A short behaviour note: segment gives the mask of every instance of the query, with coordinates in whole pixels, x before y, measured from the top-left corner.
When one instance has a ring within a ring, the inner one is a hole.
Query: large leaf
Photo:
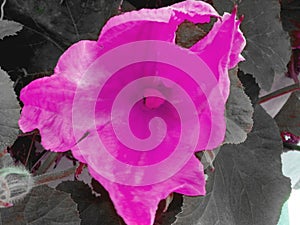
[[[16,0],[10,0],[8,4],[11,10],[33,20],[37,24],[41,31],[48,33],[50,37],[53,36],[55,40],[59,41],[67,46],[82,39],[97,39],[99,32],[101,28],[109,17],[115,13],[121,0],[96,0],[88,1],[76,0],[50,1],[28,0],[24,1]]]
[[[8,77],[7,73],[0,68],[0,152],[8,146],[11,145],[16,138],[19,130],[17,122],[19,118],[20,112],[20,107],[16,98],[13,88],[13,84],[9,77]]]
[[[4,37],[9,36],[16,35],[18,31],[20,31],[21,30],[23,26],[19,23],[13,21],[5,20],[0,20],[0,39],[1,41]]]
[[[97,197],[92,193],[90,187],[82,182],[76,181],[66,181],[58,185],[57,189],[65,192],[70,193],[73,199],[78,205],[78,209],[80,213],[80,217],[82,220],[81,225],[118,225],[122,220],[116,213],[114,209],[113,205],[105,191],[101,193],[101,196]]]
[[[175,225],[210,225],[214,224],[223,225],[276,225],[277,223],[282,205],[289,195],[290,189],[290,180],[282,175],[280,156],[282,152],[282,144],[276,124],[272,119],[260,106],[256,106],[254,116],[254,126],[252,132],[248,134],[248,138],[244,143],[237,145],[223,145],[215,161],[215,172],[208,179],[207,190],[208,192],[206,196],[194,197],[184,197],[183,212],[179,214]]]
[[[23,39],[18,41],[18,46],[14,41],[11,45],[7,51],[12,61],[16,55],[22,53],[30,61],[29,65],[22,66],[16,65],[26,69],[29,74],[38,73],[45,73],[49,74],[54,67],[60,55],[72,44],[83,39],[92,40],[96,40],[102,27],[109,17],[117,13],[120,0],[93,0],[89,1],[77,0],[61,0],[54,1],[24,0],[9,0],[6,5],[5,15],[9,18],[21,23],[25,27],[21,33]],[[24,53],[24,46],[30,46],[27,50]],[[9,63],[6,67],[10,67]],[[10,68],[13,70],[16,68]]]
[[[253,124],[252,116],[253,114],[253,108],[249,97],[244,92],[243,86],[238,77],[236,70],[229,71],[230,81],[230,94],[226,104],[226,132],[225,143],[238,144],[243,142],[247,139],[247,134],[251,131]]]
[[[8,2],[10,9],[21,14],[21,15],[31,19],[37,24],[41,31],[45,31],[50,37],[52,37],[60,43],[68,46],[82,39],[97,39],[101,28],[109,17],[116,13],[120,2],[120,0],[100,0],[84,1],[78,0],[48,1],[30,0],[24,1],[16,0],[12,0]]]
[[[290,49],[290,44],[288,35],[282,28],[280,20],[280,5],[278,0],[266,0],[262,1],[244,0],[214,0],[214,5],[220,13],[231,11],[233,8],[233,4],[238,4],[238,10],[240,15],[245,15],[245,18],[241,25],[241,28],[247,40],[247,44],[243,53],[243,54],[247,61],[240,63],[240,69],[246,73],[253,74],[257,82],[261,88],[268,90],[272,87],[273,80],[276,72],[281,73],[286,71],[286,66],[289,61],[291,52]]]
[[[0,210],[0,225],[80,225],[80,221],[78,213],[76,209],[76,205],[69,195],[64,192],[58,191],[49,187],[45,186],[41,186],[33,189],[29,195],[21,202],[10,208]]]
[[[288,100],[276,116],[275,119],[281,131],[286,131],[290,132],[295,135],[300,136],[300,93],[292,93]]]

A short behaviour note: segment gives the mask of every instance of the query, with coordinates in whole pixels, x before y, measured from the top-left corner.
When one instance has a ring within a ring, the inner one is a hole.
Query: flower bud
[[[21,200],[29,193],[33,186],[33,179],[31,175],[26,169],[18,167],[10,166],[12,167],[5,167],[1,169],[0,170],[0,208],[11,206],[15,201]]]

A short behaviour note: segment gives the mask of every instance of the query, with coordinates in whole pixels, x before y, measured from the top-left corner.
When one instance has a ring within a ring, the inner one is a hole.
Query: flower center
[[[147,108],[151,109],[155,109],[159,107],[163,104],[165,100],[163,99],[165,98],[164,96],[159,90],[151,88],[146,88],[144,91],[144,104]]]

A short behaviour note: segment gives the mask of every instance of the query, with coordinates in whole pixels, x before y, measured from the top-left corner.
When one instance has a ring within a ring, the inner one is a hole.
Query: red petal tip
[[[242,22],[244,20],[245,16],[243,15],[242,14],[239,18],[239,21]]]
[[[234,7],[232,11],[232,14],[237,14],[237,10],[238,6],[237,4],[234,4]]]

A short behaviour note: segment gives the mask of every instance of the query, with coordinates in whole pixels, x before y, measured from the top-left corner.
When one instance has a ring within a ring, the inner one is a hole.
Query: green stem
[[[76,166],[63,171],[55,172],[39,175],[34,177],[34,186],[38,186],[49,183],[53,181],[59,180],[63,178],[67,177],[73,174],[75,174],[76,168]]]
[[[300,146],[296,144],[293,144],[284,142],[283,145],[287,148],[293,150],[300,150]]]
[[[275,91],[271,93],[260,98],[259,97],[258,103],[260,104],[268,101],[275,98],[283,95],[289,93],[299,90],[300,90],[300,83],[296,83],[292,85],[291,85]]]

